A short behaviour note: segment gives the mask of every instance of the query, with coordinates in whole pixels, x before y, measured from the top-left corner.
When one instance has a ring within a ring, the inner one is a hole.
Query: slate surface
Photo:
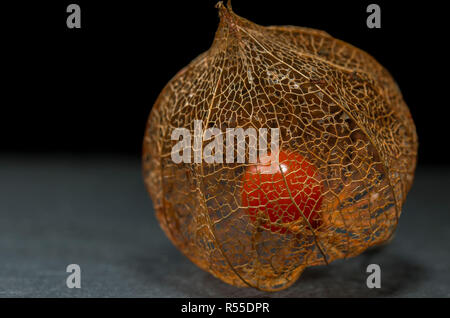
[[[55,155],[51,157],[33,157],[2,155],[0,162],[0,297],[332,297],[450,297],[450,167],[419,167],[413,189],[408,198],[395,239],[391,244],[346,261],[337,261],[328,266],[307,269],[300,280],[287,290],[276,293],[265,293],[246,288],[242,289],[229,286],[196,267],[176,250],[162,232],[154,217],[151,202],[143,186],[139,161],[132,158],[110,156],[82,157]],[[382,288],[378,290],[367,289],[365,267],[372,262],[382,267]],[[68,289],[65,284],[67,264],[80,264],[82,272],[82,289]]]

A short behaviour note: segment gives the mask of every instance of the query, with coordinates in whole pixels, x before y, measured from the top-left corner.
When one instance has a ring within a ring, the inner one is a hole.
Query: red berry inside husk
[[[260,226],[273,232],[283,234],[291,232],[293,228],[299,228],[294,224],[300,224],[309,229],[317,229],[322,223],[319,213],[322,201],[322,189],[316,167],[298,153],[285,151],[279,151],[278,164],[271,155],[261,158],[257,164],[248,167],[243,177],[242,204],[247,211],[253,224]]]

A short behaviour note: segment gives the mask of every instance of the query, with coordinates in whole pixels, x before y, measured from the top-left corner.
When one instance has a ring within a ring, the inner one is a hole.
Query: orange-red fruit
[[[251,220],[256,226],[260,226],[273,232],[277,232],[281,234],[289,233],[296,223],[311,229],[317,229],[322,223],[318,213],[322,202],[322,191],[320,181],[315,167],[299,154],[294,152],[279,151],[279,164],[275,163],[274,157],[261,158],[258,164],[248,167],[243,177],[242,206],[246,208]]]

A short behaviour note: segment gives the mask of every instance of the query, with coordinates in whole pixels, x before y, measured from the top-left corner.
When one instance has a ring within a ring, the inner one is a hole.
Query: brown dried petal
[[[418,143],[414,123],[397,85],[388,72],[370,55],[319,30],[290,26],[260,26],[238,16],[219,2],[220,22],[212,47],[180,71],[165,87],[156,101],[149,118],[144,141],[143,159],[145,183],[151,195],[161,227],[176,246],[198,266],[226,282],[238,286],[248,286],[271,291],[287,288],[300,276],[305,267],[328,263],[336,259],[358,255],[369,247],[389,240],[397,225],[403,203],[412,184],[415,169]],[[326,222],[311,236],[301,233],[309,230],[299,225],[292,226],[298,230],[282,234],[262,230],[253,225],[241,203],[242,176],[248,164],[233,163],[213,164],[176,164],[171,159],[171,149],[174,143],[170,138],[173,129],[183,127],[194,133],[194,120],[202,120],[205,127],[217,127],[223,130],[229,127],[281,128],[281,148],[295,150],[317,168],[324,191],[320,214]]]

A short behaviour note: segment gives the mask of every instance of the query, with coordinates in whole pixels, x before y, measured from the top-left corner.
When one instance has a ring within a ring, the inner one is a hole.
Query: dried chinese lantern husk
[[[218,3],[220,23],[212,46],[183,69],[166,85],[155,103],[148,121],[143,148],[143,166],[145,182],[152,199],[161,227],[174,244],[195,264],[229,284],[254,287],[262,290],[273,291],[286,288],[296,281],[307,266],[327,264],[336,259],[356,256],[369,247],[389,240],[397,225],[403,203],[412,184],[416,162],[418,143],[414,123],[397,85],[389,73],[370,55],[319,30],[290,26],[260,26],[236,15],[230,8]],[[271,232],[252,222],[241,203],[242,177],[249,164],[230,163],[216,164],[175,164],[171,158],[172,146],[177,142],[170,139],[174,128],[188,128],[194,136],[194,120],[201,120],[205,129],[209,127],[225,128],[280,128],[280,148],[299,153],[317,168],[323,191],[323,199],[319,213],[324,221],[320,228],[312,230],[299,221],[291,227],[296,230],[282,234]]]

